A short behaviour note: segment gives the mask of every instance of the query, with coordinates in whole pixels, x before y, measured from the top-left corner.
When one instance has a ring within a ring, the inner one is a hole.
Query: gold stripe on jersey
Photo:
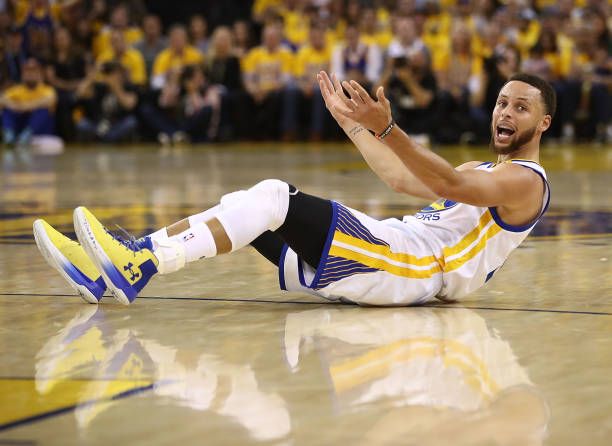
[[[492,219],[492,215],[488,210],[482,214],[477,225],[477,226],[468,233],[456,244],[450,247],[443,248],[443,255],[444,259],[459,253],[466,248],[476,240],[477,240],[480,234],[485,227],[489,224]]]
[[[485,248],[487,241],[504,229],[496,224],[491,225],[484,235],[467,253],[462,256],[447,263],[444,267],[444,272],[446,273],[458,269],[481,252]]]
[[[372,268],[387,272],[391,274],[403,277],[420,279],[425,278],[430,278],[435,274],[441,272],[442,268],[437,263],[428,270],[417,270],[402,266],[395,265],[385,260],[374,257],[332,244],[329,251],[329,256],[336,256],[355,261]]]
[[[388,246],[374,244],[346,234],[336,230],[333,239],[335,241],[341,242],[373,253],[384,256],[394,261],[417,266],[428,266],[434,263],[438,264],[439,263],[438,259],[434,256],[417,257],[413,255],[405,253],[400,253],[392,252]]]

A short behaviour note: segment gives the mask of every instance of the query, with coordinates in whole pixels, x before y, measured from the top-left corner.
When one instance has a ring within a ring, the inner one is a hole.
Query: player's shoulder
[[[492,165],[492,171],[499,180],[518,189],[527,188],[530,190],[538,190],[533,188],[541,185],[542,181],[546,182],[543,170],[539,164],[535,162],[515,162],[515,160],[509,160],[504,162]]]
[[[474,169],[482,165],[491,164],[487,162],[477,161],[469,161],[467,162],[462,164],[456,167],[455,169],[460,171],[465,170]]]

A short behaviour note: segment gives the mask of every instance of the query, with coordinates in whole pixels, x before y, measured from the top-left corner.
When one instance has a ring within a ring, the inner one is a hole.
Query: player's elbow
[[[467,184],[461,173],[456,171],[454,169],[447,175],[441,175],[433,179],[427,186],[439,197],[451,199],[451,195],[456,195],[465,188]]]
[[[429,185],[429,187],[437,196],[447,198],[453,193],[454,189],[450,182],[442,180],[443,181],[436,181]]]
[[[409,189],[405,181],[404,181],[400,178],[392,178],[386,181],[386,182],[389,187],[395,192],[400,193],[409,193]]]

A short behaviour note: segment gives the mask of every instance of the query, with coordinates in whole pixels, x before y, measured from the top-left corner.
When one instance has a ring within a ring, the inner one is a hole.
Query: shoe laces
[[[110,235],[117,241],[122,244],[125,248],[129,250],[136,256],[136,253],[140,251],[141,247],[136,237],[123,228],[117,224],[115,224],[116,228],[122,235],[116,234],[105,228],[106,232]]]

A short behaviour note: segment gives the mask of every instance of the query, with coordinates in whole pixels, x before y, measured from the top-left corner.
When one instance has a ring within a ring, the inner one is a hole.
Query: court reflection
[[[41,398],[56,399],[70,391],[75,400],[75,415],[79,429],[85,430],[92,426],[100,415],[121,402],[121,398],[145,390],[153,392],[157,398],[155,405],[176,405],[199,411],[210,411],[235,425],[239,425],[246,430],[250,438],[257,441],[279,440],[287,436],[291,429],[290,417],[284,400],[276,393],[262,391],[251,365],[225,361],[220,355],[189,348],[178,348],[140,334],[137,329],[114,329],[105,319],[104,310],[99,306],[89,306],[78,314],[42,347],[36,358],[36,388]],[[80,383],[76,386],[67,387],[67,383]]]
[[[320,309],[289,314],[286,320],[284,343],[287,362],[294,373],[299,374],[302,364],[318,360],[328,376],[334,409],[331,424],[345,424],[355,435],[357,444],[481,444],[540,445],[546,436],[549,415],[548,406],[515,356],[510,345],[474,311],[456,308],[450,309],[413,308],[405,309],[349,309]]]

